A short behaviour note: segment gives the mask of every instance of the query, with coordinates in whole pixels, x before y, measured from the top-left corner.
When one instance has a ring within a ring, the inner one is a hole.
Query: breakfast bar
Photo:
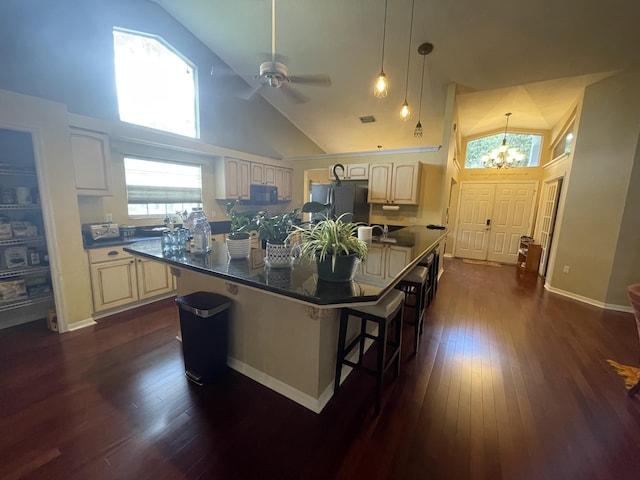
[[[397,284],[422,259],[437,248],[446,235],[446,230],[433,230],[420,225],[400,229],[381,238],[375,238],[370,245],[368,258],[358,266],[353,281],[345,283],[329,283],[318,281],[314,262],[294,257],[289,268],[270,268],[262,262],[263,251],[256,249],[248,259],[229,260],[224,242],[214,242],[211,253],[202,256],[189,253],[163,254],[160,240],[147,240],[134,243],[124,248],[131,254],[168,264],[177,280],[178,296],[200,291],[208,291],[229,297],[232,301],[228,366],[319,414],[333,394],[333,385],[336,357],[340,308],[344,306],[373,305]]]

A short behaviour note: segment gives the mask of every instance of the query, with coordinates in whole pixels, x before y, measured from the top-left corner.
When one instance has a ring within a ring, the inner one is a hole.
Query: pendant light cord
[[[418,122],[420,122],[421,116],[421,108],[423,95],[424,75],[426,56],[424,53],[423,58],[423,63],[422,72],[421,83],[420,94],[419,107]]]
[[[415,4],[415,0],[412,0],[411,18],[410,25],[409,43],[407,63],[407,69],[405,89],[405,102],[407,97],[408,89],[409,71],[411,52],[412,31],[413,27],[414,8]]]
[[[388,0],[385,0],[384,18],[383,29],[383,37],[382,52],[381,67],[381,71],[383,71],[384,59],[385,46],[386,32],[387,11],[387,4]]]

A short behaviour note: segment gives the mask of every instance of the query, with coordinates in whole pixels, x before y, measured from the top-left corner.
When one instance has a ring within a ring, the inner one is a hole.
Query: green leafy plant
[[[346,222],[342,220],[346,213],[334,220],[327,218],[307,228],[297,227],[301,234],[301,252],[303,256],[312,259],[323,261],[329,256],[332,258],[332,267],[335,268],[335,260],[337,256],[354,254],[360,260],[365,260],[367,253],[367,244],[357,237],[357,229],[362,223]]]
[[[284,244],[296,225],[299,209],[295,209],[288,213],[284,213],[273,216],[269,216],[268,212],[259,212],[254,220],[257,227],[258,234],[260,241],[266,241],[272,244]]]
[[[246,239],[250,238],[250,231],[257,229],[254,220],[254,212],[237,212],[236,207],[242,203],[237,200],[236,201],[227,203],[226,210],[226,214],[231,218],[230,232],[228,236],[229,239],[236,240]]]

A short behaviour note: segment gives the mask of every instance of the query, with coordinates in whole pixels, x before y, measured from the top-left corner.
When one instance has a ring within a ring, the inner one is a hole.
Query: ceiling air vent
[[[373,123],[376,121],[374,116],[372,115],[368,115],[370,116],[365,116],[359,117],[361,123],[365,124],[369,123]]]

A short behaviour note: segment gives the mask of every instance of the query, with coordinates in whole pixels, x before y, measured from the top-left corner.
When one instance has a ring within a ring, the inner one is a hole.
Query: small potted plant
[[[365,260],[367,253],[367,243],[357,237],[357,229],[360,223],[343,221],[344,214],[334,220],[327,218],[306,228],[297,227],[301,234],[301,252],[303,257],[317,260],[318,279],[330,282],[346,282],[352,279],[357,260]]]
[[[251,237],[250,232],[255,229],[255,225],[253,221],[253,214],[249,214],[245,212],[239,212],[235,209],[240,202],[236,201],[227,203],[226,212],[231,219],[230,232],[227,236],[226,244],[231,259],[238,259],[247,258],[251,252]]]
[[[255,219],[259,238],[261,241],[266,242],[266,252],[267,264],[271,267],[277,268],[288,267],[291,265],[291,247],[289,243],[289,237],[295,226],[299,209],[294,209],[293,211],[272,216],[265,212],[259,212]]]

